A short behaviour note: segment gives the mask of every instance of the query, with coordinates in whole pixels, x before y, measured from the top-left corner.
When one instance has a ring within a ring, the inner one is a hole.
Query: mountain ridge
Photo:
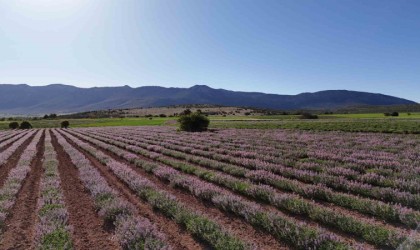
[[[212,88],[206,85],[195,85],[189,88],[182,88],[174,87],[168,88],[157,86],[146,86],[133,88],[126,85],[118,87],[103,87],[81,88],[70,85],[60,84],[54,84],[43,86],[31,86],[27,84],[0,84],[0,114],[21,115],[38,115],[46,113],[70,113],[106,109],[150,107],[192,104],[209,104],[229,106],[241,106],[261,108],[287,110],[296,109],[333,109],[359,105],[385,105],[416,104],[416,102],[384,94],[345,90],[326,90],[315,92],[306,92],[295,95],[285,95],[255,92],[246,92]]]

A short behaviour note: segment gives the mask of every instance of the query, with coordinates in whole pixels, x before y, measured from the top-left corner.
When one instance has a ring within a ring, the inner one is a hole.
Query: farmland
[[[384,117],[384,114],[375,113],[369,114],[345,114],[319,115],[319,119],[309,120],[299,119],[300,115],[252,115],[248,116],[234,115],[221,116],[217,115],[209,115],[211,121],[210,128],[215,129],[235,128],[240,129],[251,129],[255,128],[260,129],[291,129],[317,131],[336,131],[359,132],[393,133],[402,134],[420,134],[420,113],[402,113],[397,117]],[[18,122],[28,120],[34,128],[58,128],[63,120],[69,121],[71,127],[97,127],[120,126],[174,126],[178,117],[122,117],[120,118],[98,118],[40,119],[32,120],[28,118],[19,118]],[[0,129],[7,129],[9,124],[12,120],[3,119],[0,123]]]
[[[12,130],[0,132],[0,207],[1,249],[209,249],[394,249],[401,246],[406,250],[420,247],[418,227],[420,220],[420,135],[411,134],[350,133],[325,131],[224,129],[201,133],[177,132],[175,127],[145,126],[141,127],[103,127],[89,128]]]

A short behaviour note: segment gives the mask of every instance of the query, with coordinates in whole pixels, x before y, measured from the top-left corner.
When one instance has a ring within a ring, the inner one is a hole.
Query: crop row
[[[84,137],[84,139],[88,140],[98,146],[106,149],[134,163],[140,167],[162,179],[169,181],[175,186],[190,192],[193,195],[201,199],[212,202],[215,206],[224,211],[231,212],[244,219],[256,228],[265,230],[280,240],[291,243],[296,246],[303,248],[320,247],[329,247],[334,248],[340,246],[344,246],[344,243],[333,234],[328,233],[314,227],[300,223],[288,217],[272,212],[268,212],[256,203],[249,202],[235,195],[229,193],[211,184],[180,173],[172,168],[153,164],[114,146],[95,140]],[[73,136],[66,134],[70,139],[99,159],[104,159],[105,164],[109,164],[112,158],[100,152],[93,147],[81,141]],[[114,161],[117,164],[123,165],[125,170],[130,167]],[[277,200],[281,203],[283,201]]]
[[[0,231],[5,226],[4,223],[11,209],[14,205],[16,201],[17,195],[21,188],[24,180],[27,176],[31,169],[31,163],[33,159],[37,153],[37,145],[44,131],[39,130],[34,137],[21,156],[16,166],[10,171],[4,184],[0,190]],[[25,138],[23,138],[11,146],[19,143],[22,139],[22,143]],[[29,138],[30,134],[27,135]]]
[[[363,155],[363,158],[368,158],[365,162],[370,161],[370,167],[378,168],[386,168],[391,165],[393,169],[400,170],[403,166],[391,156],[379,158],[379,156],[369,152],[370,154],[355,151],[349,152],[343,150],[332,152],[332,149],[328,148],[328,153],[326,153],[326,149],[318,148],[305,153],[302,160],[291,161],[292,156],[288,153],[280,158],[278,157],[267,157],[268,152],[267,147],[260,151],[254,149],[251,151],[246,151],[228,147],[225,145],[220,145],[216,148],[207,146],[212,144],[211,140],[204,141],[206,137],[202,136],[198,145],[189,143],[189,140],[176,139],[168,140],[166,136],[164,138],[151,135],[151,133],[138,133],[135,138],[149,139],[148,143],[158,144],[165,147],[169,145],[173,149],[188,151],[196,155],[200,155],[221,161],[235,164],[251,168],[258,166],[262,166],[273,169],[280,165],[288,166],[284,161],[284,156],[288,159],[287,163],[295,169],[299,168],[304,170],[308,170],[312,173],[322,172],[321,174],[327,178],[334,178],[330,175],[343,176],[349,181],[362,184],[372,184],[366,188],[377,186],[382,187],[390,187],[415,194],[419,192],[420,188],[419,179],[411,180],[389,176],[385,177],[377,173],[371,172],[372,168],[369,168],[367,173],[360,161],[356,161],[357,157]],[[334,161],[325,159],[325,154],[334,155]],[[385,189],[383,192],[391,193],[393,189]],[[310,158],[317,156],[319,158]],[[206,150],[201,149],[203,146]],[[321,152],[315,155],[316,152]]]
[[[25,134],[25,132],[17,131],[13,131],[11,132],[3,133],[1,137],[0,138],[0,148],[4,147],[6,145],[12,141],[13,141],[12,139],[11,141],[4,143],[4,142],[12,138],[18,139],[20,136],[21,135]]]
[[[14,143],[12,144],[1,152],[0,157],[0,165],[4,164],[9,158],[17,149],[19,147],[29,138],[36,132],[34,131],[32,131],[24,135],[17,140],[14,138],[10,139],[5,142],[4,141],[4,145],[10,144],[12,142]]]
[[[311,158],[315,160],[332,162],[339,166],[348,166],[363,173],[375,171],[379,174],[385,173],[387,177],[393,174],[403,175],[409,179],[408,170],[420,170],[411,162],[419,157],[420,146],[415,138],[366,134],[332,133],[316,133],[284,131],[265,134],[254,130],[250,132],[246,130],[238,132],[234,130],[220,131],[221,135],[213,133],[208,133],[198,136],[194,135],[176,134],[170,131],[150,133],[149,128],[146,130],[137,128],[119,132],[131,131],[136,134],[154,139],[161,137],[168,139],[172,139],[197,142],[193,147],[205,150],[210,150],[243,158],[256,159],[272,163],[294,166],[301,159],[306,160]],[[333,145],[340,145],[339,148]]]
[[[189,232],[203,240],[216,249],[245,249],[250,247],[247,243],[243,242],[231,235],[219,225],[204,215],[202,215],[190,209],[185,205],[177,200],[176,197],[158,189],[159,188],[147,179],[143,178],[125,165],[115,161],[111,158],[85,143],[70,135],[61,131],[72,141],[96,158],[107,167],[119,178],[124,182],[141,198],[145,200],[152,206],[177,223],[185,227]]]
[[[245,160],[241,158],[233,157],[229,158],[230,163],[234,163],[235,165],[242,166],[254,170],[264,170],[290,178],[297,179],[307,183],[326,185],[334,189],[352,193],[379,200],[396,203],[415,208],[420,208],[420,194],[411,194],[413,193],[399,191],[388,187],[377,187],[357,181],[349,180],[342,176],[332,176],[325,173],[320,173],[312,171],[297,169],[293,167],[275,164],[254,160],[250,163],[251,160]],[[146,144],[151,144],[158,145],[158,142],[151,140],[146,140],[137,136],[133,136],[137,141]],[[227,158],[222,155],[213,155],[212,158],[219,160],[222,158]],[[174,147],[174,146],[166,142],[165,147]]]
[[[218,173],[195,166],[189,165],[161,155],[154,155],[153,159],[157,160],[183,172],[193,174],[206,181],[214,183],[225,187],[231,190],[256,200],[268,203],[282,210],[293,214],[306,216],[317,222],[324,224],[361,237],[367,241],[377,245],[397,246],[405,239],[398,230],[392,229],[376,224],[372,221],[364,221],[359,218],[339,212],[330,208],[311,202],[302,199],[294,195],[284,194],[280,194],[276,192],[270,187],[262,185],[258,185],[223,174]],[[138,153],[146,157],[150,157],[150,152],[134,146],[130,146],[114,140],[105,140],[107,143],[92,139],[86,136],[79,135],[84,139],[89,141],[102,148],[104,148],[118,154],[122,157],[126,157],[128,153],[116,149],[108,144],[118,145],[123,148],[129,147],[131,151]],[[162,175],[159,176],[176,184],[181,179],[186,179],[187,177],[175,174],[173,170],[164,170],[170,174]],[[130,160],[139,164],[139,159],[129,156]],[[154,168],[159,168],[159,164],[147,163]]]
[[[73,244],[71,238],[71,228],[68,223],[68,212],[64,200],[63,193],[60,186],[61,184],[60,178],[58,172],[58,164],[57,155],[52,145],[50,132],[46,129],[44,142],[45,148],[42,167],[43,167],[43,174],[40,181],[40,194],[37,205],[38,221],[36,227],[36,232],[35,241],[38,249],[73,249]]]
[[[265,183],[282,190],[295,192],[305,197],[313,199],[314,198],[330,202],[337,205],[358,211],[367,214],[373,215],[379,218],[392,222],[399,222],[411,227],[416,227],[420,220],[420,213],[397,205],[391,205],[378,201],[366,199],[346,194],[336,192],[322,185],[310,185],[301,183],[295,180],[291,180],[262,170],[253,171],[211,160],[193,156],[189,156],[185,154],[161,148],[153,147],[147,144],[140,142],[140,139],[134,140],[136,141],[109,135],[105,138],[106,134],[102,133],[100,137],[95,138],[105,140],[109,143],[117,144],[129,150],[134,150],[138,153],[142,153],[146,156],[156,158],[146,151],[142,151],[138,146],[150,150],[169,156],[195,163],[211,168],[216,169],[234,176],[245,177],[258,183]],[[95,137],[94,133],[89,133],[90,137]],[[168,161],[169,165],[172,162]]]
[[[420,192],[420,183],[417,179],[409,180],[405,178],[388,175],[386,177],[378,173],[372,171],[385,164],[390,165],[397,169],[406,169],[394,159],[396,156],[387,152],[379,152],[375,155],[373,151],[366,152],[353,149],[351,151],[339,149],[341,150],[333,152],[335,157],[334,160],[319,159],[313,155],[300,159],[296,159],[296,162],[289,162],[296,168],[320,172],[330,175],[335,175],[344,176],[348,179],[383,187],[390,187],[404,191],[415,193]],[[278,157],[270,156],[270,151],[277,151],[276,149],[265,146],[260,149],[257,147],[245,147],[249,149],[245,151],[242,144],[240,148],[234,147],[230,147],[224,144],[213,147],[208,146],[214,144],[211,137],[202,136],[199,138],[194,138],[198,143],[191,145],[191,138],[184,138],[178,135],[176,137],[166,134],[163,136],[158,136],[148,133],[138,133],[136,136],[158,142],[161,146],[168,144],[175,148],[180,149],[185,152],[189,152],[193,154],[207,157],[230,163],[238,163],[237,158],[241,158],[240,162],[253,165],[262,163],[259,161],[275,164],[284,164],[283,157]],[[355,162],[354,158],[360,157],[373,161],[372,165],[373,169],[366,170],[360,162]],[[319,147],[316,152],[320,151]],[[225,155],[224,157],[219,155]]]
[[[118,192],[110,187],[106,181],[84,156],[84,155],[72,146],[57,132],[53,130],[58,142],[69,156],[72,162],[79,169],[79,177],[86,188],[90,193],[94,201],[98,214],[104,218],[105,222],[115,226],[115,233],[123,249],[135,249],[139,248],[152,249],[166,249],[170,248],[165,237],[148,219],[135,215],[134,206],[130,203],[120,198]]]

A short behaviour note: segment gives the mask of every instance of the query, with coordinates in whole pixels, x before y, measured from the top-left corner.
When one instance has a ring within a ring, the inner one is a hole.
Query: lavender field
[[[290,130],[226,129],[200,133],[179,132],[173,127],[103,127],[99,128],[13,130],[0,132],[0,249],[420,249],[420,135],[334,132],[318,132]]]

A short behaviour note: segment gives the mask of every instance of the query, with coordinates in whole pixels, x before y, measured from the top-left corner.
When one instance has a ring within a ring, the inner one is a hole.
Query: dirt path
[[[21,155],[26,148],[29,144],[35,135],[35,134],[29,138],[21,145],[17,148],[17,149],[10,157],[7,161],[7,162],[1,165],[0,166],[0,188],[3,186],[6,179],[11,169],[15,167],[20,158]]]
[[[15,204],[9,217],[6,221],[6,228],[0,246],[1,249],[33,249],[34,227],[36,220],[36,209],[39,192],[39,187],[42,170],[42,161],[44,149],[44,139],[45,135],[43,134],[37,145],[37,153],[31,164],[31,169],[19,193]]]
[[[112,249],[120,249],[117,242],[112,238],[112,234],[105,229],[102,218],[99,218],[95,210],[94,204],[79,178],[79,174],[77,169],[71,161],[69,157],[58,143],[56,138],[52,133],[52,142],[57,153],[59,162],[59,172],[61,180],[61,185],[65,199],[65,201],[69,214],[69,223],[73,228],[72,237],[75,249],[99,249],[103,250]]]
[[[163,182],[159,179],[137,167],[136,167],[115,155],[107,151],[101,149],[86,141],[92,146],[118,161],[123,162],[128,165],[141,176],[154,182],[158,186],[160,190],[164,190],[177,197],[177,199],[185,204],[194,211],[196,211],[206,215],[227,229],[239,238],[256,244],[258,249],[288,249],[285,245],[280,243],[272,236],[264,232],[255,229],[244,221],[234,216],[228,215],[211,205],[204,202],[181,190],[172,188],[168,184]],[[81,149],[66,137],[69,142],[83,152],[86,157],[96,166],[107,179],[112,180],[111,182],[116,185],[119,190],[126,195],[130,194],[134,196],[134,200],[138,200],[137,196],[110,171],[107,167],[103,165],[93,157]]]

